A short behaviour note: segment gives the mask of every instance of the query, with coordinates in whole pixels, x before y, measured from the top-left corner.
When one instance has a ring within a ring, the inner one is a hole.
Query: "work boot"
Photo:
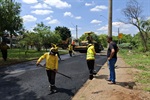
[[[97,74],[96,70],[93,70],[93,75],[96,75]]]
[[[92,80],[93,79],[93,75],[91,75],[93,74],[89,75],[89,79]]]
[[[57,92],[56,87],[56,86],[52,85],[50,90],[52,93],[56,93]]]

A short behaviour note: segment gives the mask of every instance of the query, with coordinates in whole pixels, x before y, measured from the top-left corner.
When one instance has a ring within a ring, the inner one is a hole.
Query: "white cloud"
[[[85,6],[91,6],[93,4],[87,3],[85,3]]]
[[[52,20],[52,16],[48,17],[43,20]]]
[[[44,0],[44,2],[51,6],[62,9],[65,8],[70,8],[71,6],[71,4],[68,4],[68,3],[61,0]]]
[[[76,19],[81,19],[81,16],[78,16],[74,17],[74,15],[70,12],[65,12],[64,14],[65,18],[66,16],[73,17]]]
[[[96,24],[98,24],[102,22],[98,20],[97,20],[92,20],[91,23]]]
[[[32,11],[30,12],[38,15],[44,15],[49,14],[54,12],[50,10],[34,10],[36,11]]]
[[[95,4],[93,0],[92,3],[85,3],[85,6],[91,6]]]
[[[120,32],[127,33],[129,32],[129,29],[120,29]]]
[[[30,4],[37,3],[39,1],[35,0],[21,0],[25,3]]]
[[[111,24],[115,27],[119,27],[125,24],[121,22],[114,22]]]
[[[47,23],[50,24],[56,24],[61,23],[56,19],[52,19],[54,20],[51,20]]]
[[[48,17],[44,19],[45,20],[49,23],[47,24],[59,24],[60,22],[56,19],[52,19],[52,16]]]
[[[107,31],[108,29],[108,25],[104,26],[96,30],[104,31]]]
[[[150,17],[147,17],[147,20],[150,20]]]
[[[87,3],[85,3],[85,6],[91,6],[93,4]]]
[[[30,32],[34,32],[33,28],[34,29],[36,27],[37,27],[36,23],[35,25],[31,26],[28,31]]]
[[[72,31],[76,30],[74,29],[76,28],[70,28],[72,27],[68,28]]]
[[[39,3],[34,6],[31,6],[31,8],[39,9],[40,8],[50,8],[48,9],[52,8],[47,5],[48,4],[43,4]]]
[[[89,10],[92,11],[101,11],[107,9],[107,6],[103,5],[99,6],[97,6]]]
[[[31,15],[26,15],[21,18],[23,18],[23,22],[32,22],[37,20],[37,18]]]
[[[77,16],[77,17],[74,18],[76,19],[81,19],[81,16]]]
[[[73,17],[73,14],[70,12],[66,12],[65,11],[64,16],[68,16]]]
[[[120,28],[118,27],[129,28],[133,26],[131,24],[127,24],[120,22],[114,22],[112,23],[113,27],[115,27]]]

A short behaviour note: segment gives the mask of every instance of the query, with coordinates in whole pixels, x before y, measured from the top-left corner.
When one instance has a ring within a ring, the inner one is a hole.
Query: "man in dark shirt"
[[[89,44],[93,42],[93,39],[91,35],[89,34],[88,33],[87,39]]]
[[[109,37],[108,35],[107,40],[108,44],[109,42],[109,46],[107,51],[107,55],[108,63],[110,74],[108,81],[110,81],[110,84],[115,84],[116,83],[115,78],[116,80],[115,69],[115,64],[117,60],[117,53],[119,49],[118,48],[117,44],[116,43],[112,41],[112,37]]]

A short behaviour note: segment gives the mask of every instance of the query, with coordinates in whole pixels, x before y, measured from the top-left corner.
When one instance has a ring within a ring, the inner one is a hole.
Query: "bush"
[[[133,47],[134,46],[130,43],[121,43],[123,44],[118,44],[119,48],[128,49],[132,49]]]

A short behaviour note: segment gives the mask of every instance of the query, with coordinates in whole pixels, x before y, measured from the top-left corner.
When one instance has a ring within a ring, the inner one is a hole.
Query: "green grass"
[[[39,52],[40,51],[33,50],[29,50],[27,51],[23,49],[8,49],[8,58],[6,62],[4,60],[3,62],[2,56],[0,51],[0,65],[1,67],[9,65],[18,63],[31,60],[37,59],[47,51],[45,50],[43,50]],[[69,52],[66,50],[62,50],[59,52],[61,54],[59,55],[66,54]]]
[[[119,52],[119,53],[123,59],[124,59],[126,63],[132,66],[132,67],[137,69],[141,71],[140,72],[136,74],[136,81],[140,83],[142,83],[143,87],[144,90],[149,91],[150,91],[150,87],[149,89],[150,85],[150,52],[147,52],[145,53],[132,50],[132,51],[121,49]]]

